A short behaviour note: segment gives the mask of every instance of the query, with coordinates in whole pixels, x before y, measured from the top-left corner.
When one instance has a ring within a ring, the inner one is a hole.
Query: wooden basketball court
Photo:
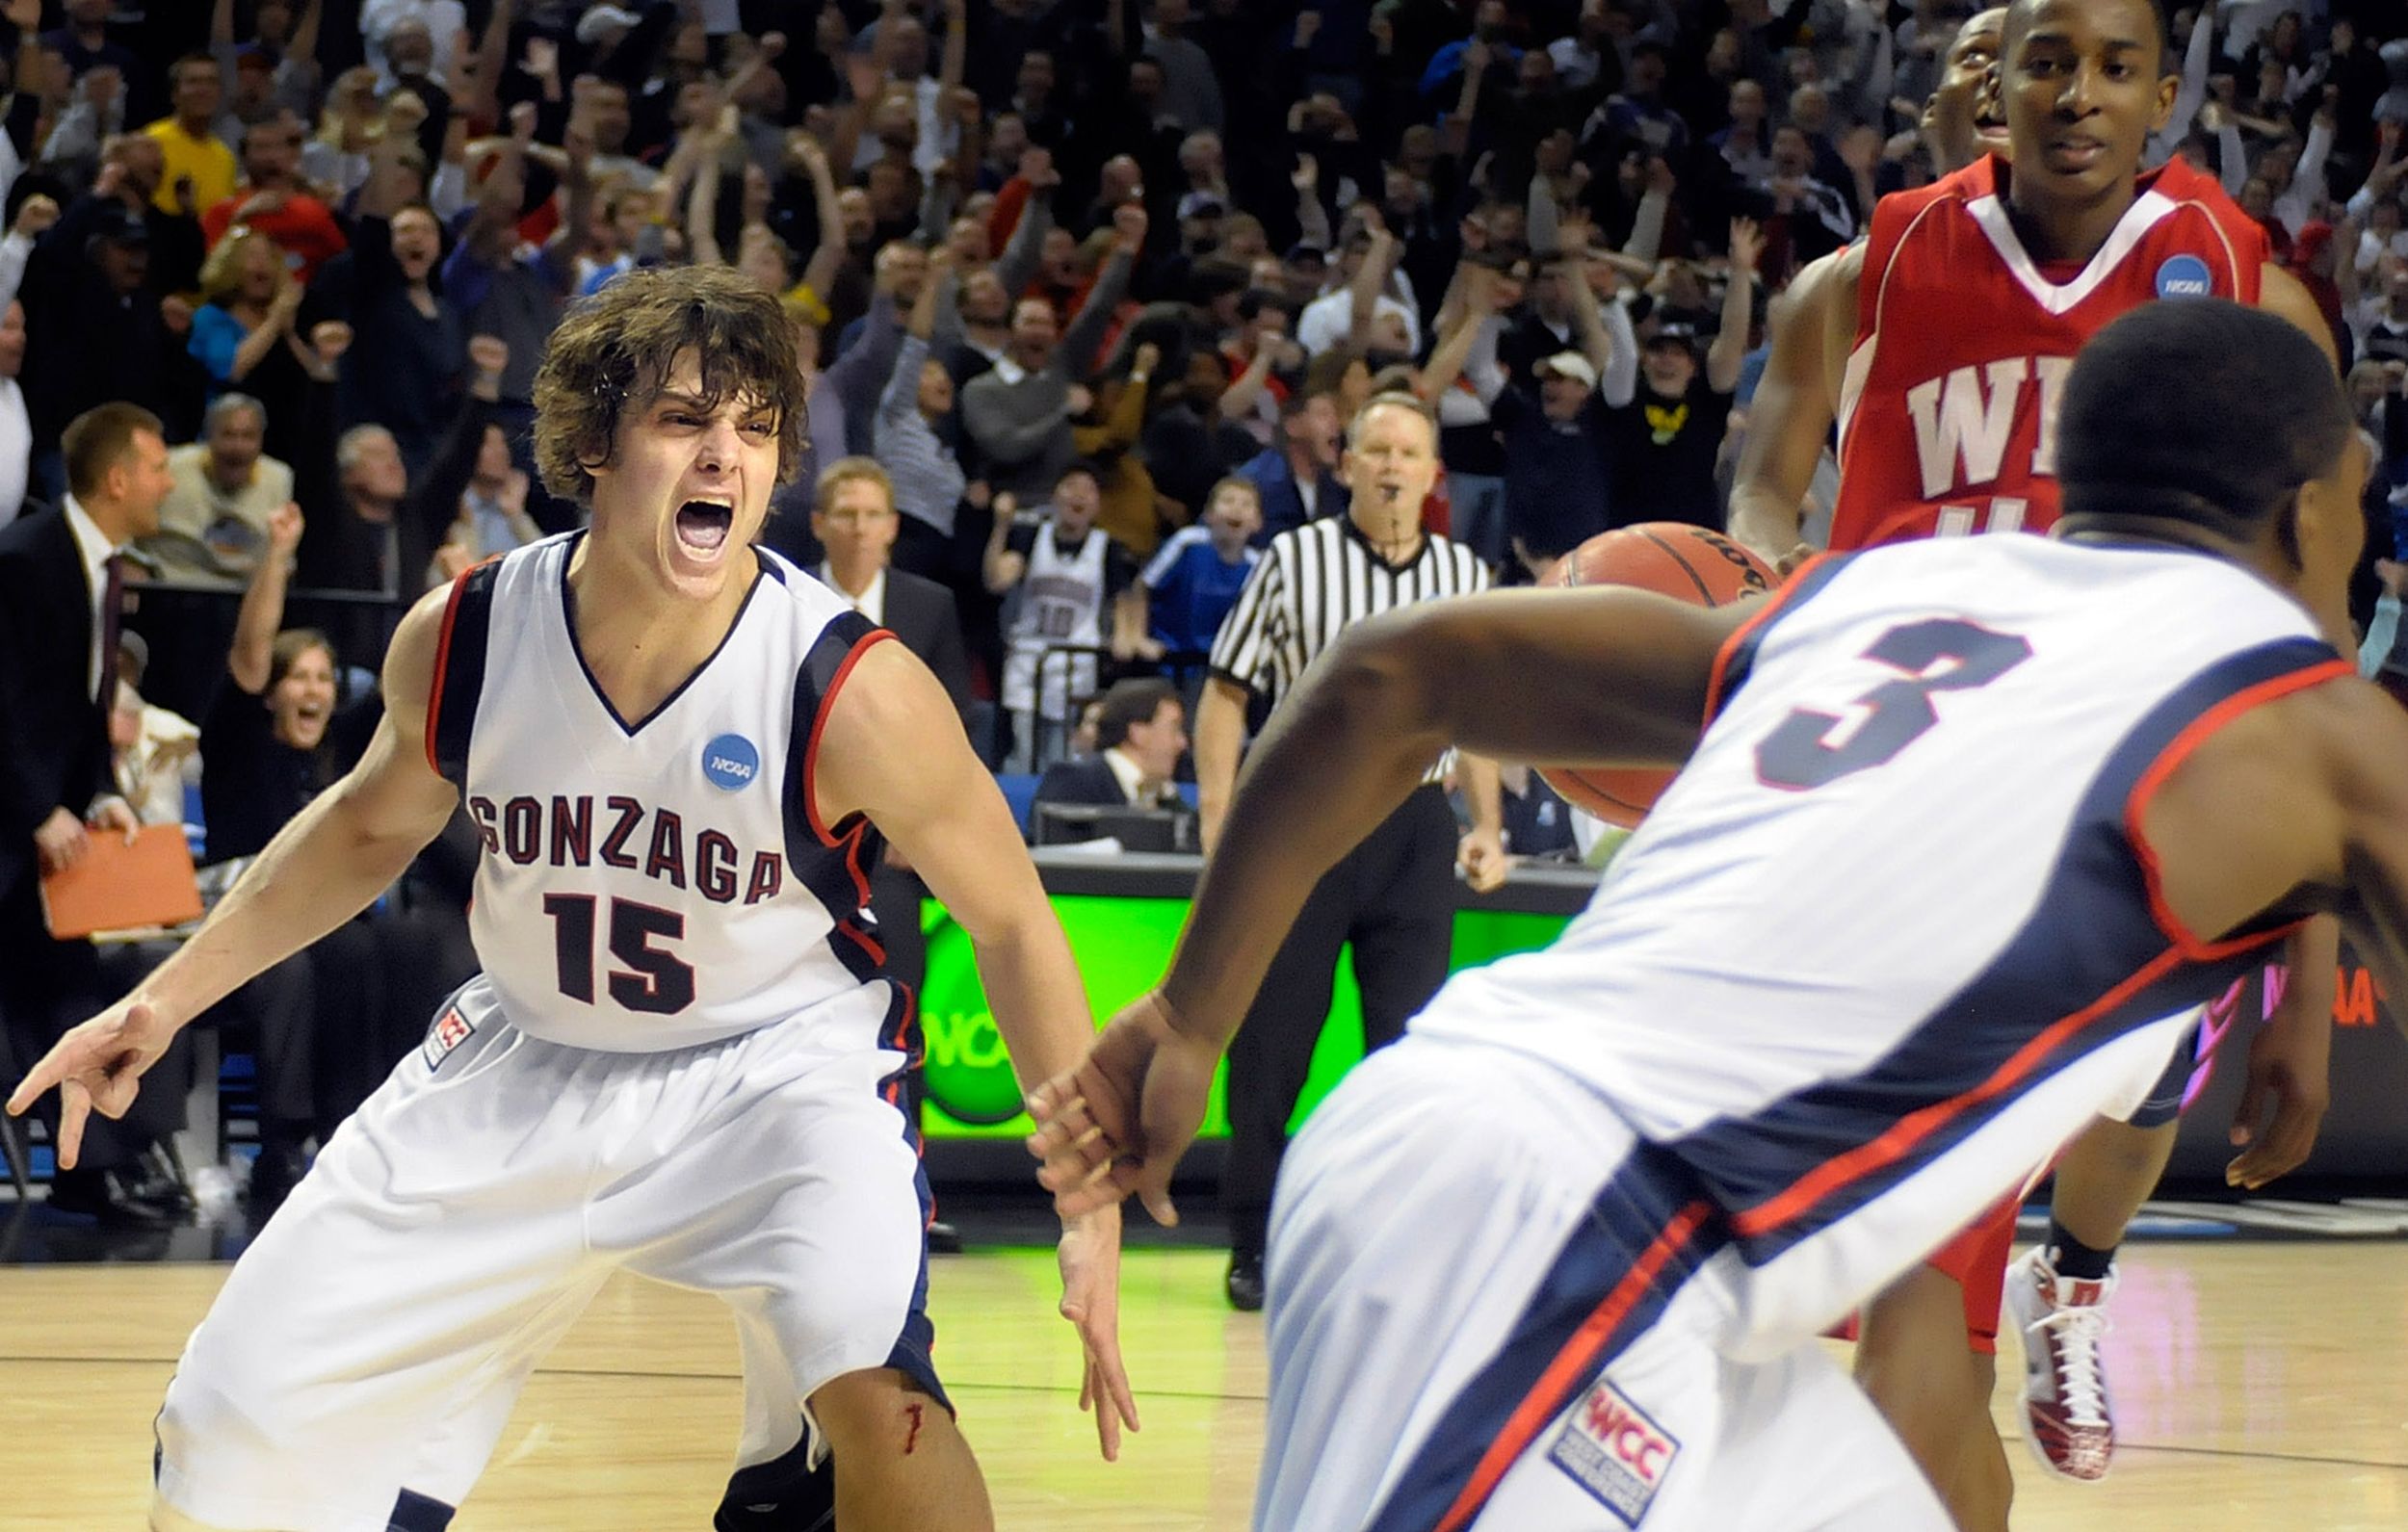
[[[2017,1441],[2018,1528],[2188,1532],[2408,1527],[2408,1250],[2395,1242],[2253,1243],[2220,1241],[2131,1246],[2107,1345],[2124,1445],[2113,1477],[2086,1490],[2047,1481]],[[992,1485],[1002,1528],[1166,1532],[1244,1527],[1265,1423],[1261,1317],[1232,1313],[1220,1300],[1221,1256],[1202,1249],[1132,1251],[1124,1273],[1123,1336],[1145,1426],[1114,1467],[1097,1459],[1091,1424],[1075,1410],[1079,1357],[1070,1328],[1051,1315],[1058,1289],[1050,1250],[1014,1250],[938,1259],[931,1279],[939,1361]],[[531,1385],[482,1485],[454,1524],[463,1532],[645,1532],[702,1527],[722,1484],[737,1426],[739,1396],[731,1328],[715,1301],[625,1279],[611,1285]],[[151,1421],[178,1349],[228,1269],[215,1264],[0,1267],[0,1525],[12,1529],[139,1528],[146,1502]],[[2013,1433],[2011,1380],[2003,1382],[2000,1420]],[[2019,1365],[2010,1340],[2001,1370]]]

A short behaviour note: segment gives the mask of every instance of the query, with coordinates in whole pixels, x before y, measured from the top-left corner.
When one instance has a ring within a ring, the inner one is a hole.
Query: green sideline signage
[[[1006,1052],[976,970],[969,938],[935,900],[922,901],[929,960],[920,1007],[927,1055],[925,1130],[929,1138],[1018,1137],[1031,1130]],[[1098,1026],[1161,977],[1189,911],[1188,899],[1058,894],[1051,897],[1078,962]],[[1485,910],[1456,911],[1452,967],[1468,968],[1549,944],[1568,922],[1565,915]],[[1296,1120],[1298,1124],[1362,1054],[1361,1007],[1348,952],[1340,963],[1328,1025],[1316,1051]],[[1221,1078],[1217,1077],[1201,1136],[1226,1135]]]

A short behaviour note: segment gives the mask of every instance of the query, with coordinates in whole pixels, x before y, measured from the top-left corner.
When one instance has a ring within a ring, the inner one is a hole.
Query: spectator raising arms
[[[964,389],[961,405],[967,433],[982,454],[993,488],[1030,502],[1050,493],[1076,454],[1071,422],[1091,408],[1092,397],[1085,378],[1147,231],[1148,218],[1142,206],[1124,203],[1112,212],[1113,249],[1095,284],[1067,326],[1060,325],[1052,304],[1041,299],[1023,299],[1012,312],[1010,350]]]

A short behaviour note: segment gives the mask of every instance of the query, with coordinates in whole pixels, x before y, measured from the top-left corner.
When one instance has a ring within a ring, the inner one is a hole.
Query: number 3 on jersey
[[[1864,654],[1901,672],[1901,679],[1885,682],[1855,700],[1859,725],[1835,743],[1832,738],[1846,720],[1839,714],[1797,709],[1759,743],[1756,754],[1759,777],[1766,785],[1791,791],[1808,791],[1887,762],[1940,721],[1931,694],[1985,687],[2031,656],[2030,645],[2022,636],[1998,633],[1964,620],[1935,618],[1901,625],[1885,632]]]
[[[626,968],[608,974],[607,984],[611,1000],[627,1010],[665,1015],[682,1011],[696,999],[694,967],[652,944],[655,937],[673,942],[683,937],[683,915],[633,900],[614,897],[610,901],[609,949]],[[563,996],[591,1005],[595,999],[596,898],[592,895],[545,895],[543,912],[555,921],[559,989]]]

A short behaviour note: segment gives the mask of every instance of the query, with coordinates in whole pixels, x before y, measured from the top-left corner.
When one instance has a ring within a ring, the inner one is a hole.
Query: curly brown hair
[[[663,268],[628,272],[572,309],[555,332],[534,385],[534,454],[543,483],[553,494],[589,507],[594,480],[589,469],[611,462],[621,419],[646,411],[666,388],[678,356],[693,350],[700,360],[705,409],[715,409],[727,398],[756,402],[777,412],[779,483],[790,481],[803,459],[806,428],[805,388],[791,329],[774,297],[728,268]]]

